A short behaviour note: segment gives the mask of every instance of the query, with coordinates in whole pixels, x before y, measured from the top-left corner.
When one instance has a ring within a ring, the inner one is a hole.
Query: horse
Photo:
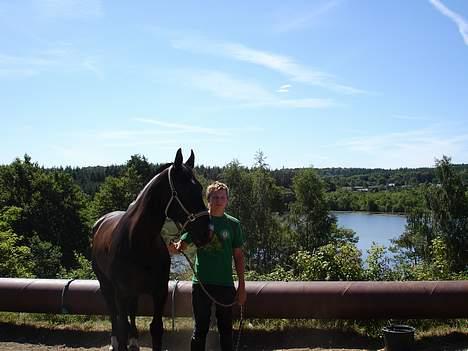
[[[195,246],[203,246],[209,242],[213,234],[211,230],[209,214],[203,200],[201,185],[193,174],[194,158],[193,149],[188,160],[184,164],[181,148],[176,153],[174,162],[162,166],[154,177],[149,181],[126,211],[116,211],[106,214],[97,220],[93,227],[92,254],[92,266],[97,278],[110,315],[112,326],[110,351],[139,350],[138,341],[138,334],[135,322],[139,294],[148,294],[152,296],[154,308],[150,329],[153,350],[161,350],[163,329],[162,315],[167,296],[170,267],[170,258],[167,246],[160,234],[167,216],[179,226],[179,234],[184,230],[190,232]]]

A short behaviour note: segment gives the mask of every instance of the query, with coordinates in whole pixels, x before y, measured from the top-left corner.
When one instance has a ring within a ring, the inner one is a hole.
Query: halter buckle
[[[196,216],[192,213],[188,215],[187,220],[190,222],[194,222],[196,220]]]

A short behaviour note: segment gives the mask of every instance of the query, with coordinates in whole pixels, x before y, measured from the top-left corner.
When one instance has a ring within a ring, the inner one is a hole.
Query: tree
[[[312,252],[315,249],[326,244],[330,241],[332,230],[332,226],[336,223],[336,219],[329,214],[327,203],[324,197],[324,184],[313,169],[307,168],[299,172],[293,179],[293,188],[296,198],[294,202],[291,206],[291,221],[293,225],[293,230],[297,231],[300,249]]]
[[[22,244],[30,245],[35,243],[31,239],[36,235],[43,241],[48,242],[55,246],[59,246],[62,253],[61,264],[67,268],[72,267],[76,262],[74,256],[74,251],[87,255],[89,248],[89,221],[86,210],[87,198],[69,175],[62,171],[47,172],[36,164],[31,162],[31,158],[26,154],[23,160],[17,159],[10,165],[0,167],[0,208],[15,206],[22,210],[20,218],[12,226],[13,231],[23,239]]]
[[[11,226],[13,222],[17,221],[21,214],[22,210],[17,207],[4,207],[0,212],[0,277],[21,277],[25,278],[34,277],[33,268],[34,264],[30,248],[21,244],[23,238],[14,232]]]
[[[313,280],[340,281],[353,281],[362,279],[362,264],[360,251],[353,244],[342,244],[340,245],[330,244],[319,247],[312,255],[309,251],[299,251],[293,256],[294,268],[294,275],[300,280],[308,281]]]
[[[128,206],[135,198],[135,194],[128,189],[128,178],[120,177],[119,178],[108,176],[100,187],[93,199],[91,205],[91,213],[94,221],[103,215],[110,212],[118,210],[126,210]]]
[[[375,281],[379,281],[394,280],[395,276],[390,266],[390,259],[387,255],[387,251],[385,247],[377,244],[373,242],[371,247],[367,251],[368,255],[365,262],[366,267],[364,271],[364,275],[367,280]]]
[[[460,176],[455,170],[449,158],[445,156],[440,160],[436,160],[436,174],[440,184],[427,186],[424,191],[424,207],[413,210],[408,216],[406,230],[395,242],[403,255],[403,259],[409,259],[413,266],[424,264],[428,264],[434,260],[434,243],[441,247],[439,240],[442,240],[446,251],[446,256],[451,272],[460,272],[468,269],[468,200],[465,187]]]
[[[417,208],[410,212],[407,216],[407,222],[405,230],[400,237],[392,241],[399,249],[403,259],[406,259],[410,261],[412,265],[416,265],[421,261],[430,260],[430,248],[431,242],[434,236],[433,219],[431,212],[429,210]]]
[[[454,168],[449,157],[443,156],[442,160],[436,160],[436,174],[441,186],[432,186],[430,191],[427,195],[427,202],[433,215],[435,230],[446,243],[448,256],[451,261],[451,266],[454,271],[460,271],[468,268],[468,198],[466,193],[466,189],[459,174],[455,172]]]
[[[52,244],[51,242],[41,240],[38,235],[34,235],[30,240],[31,253],[34,258],[34,266],[32,270],[35,276],[39,278],[59,278],[60,274],[63,269],[61,263],[62,255],[61,248]]]
[[[255,157],[255,166],[250,171],[235,160],[227,165],[222,174],[222,179],[230,187],[230,194],[228,212],[239,218],[246,235],[245,251],[246,265],[249,269],[253,269],[263,272],[270,270],[278,263],[284,259],[284,255],[291,246],[291,237],[289,228],[283,225],[278,216],[274,213],[273,208],[276,208],[276,203],[281,195],[280,189],[276,184],[267,167],[263,153],[259,151]]]

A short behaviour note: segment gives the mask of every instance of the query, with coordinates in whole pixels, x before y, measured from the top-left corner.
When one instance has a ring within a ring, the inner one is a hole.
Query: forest
[[[197,166],[195,174],[205,188],[213,180],[220,180],[230,185],[229,213],[240,219],[247,239],[245,246],[247,278],[253,280],[438,280],[468,279],[468,165],[453,165],[449,156],[436,161],[433,168],[387,170],[381,169],[309,168],[270,170],[263,153],[257,152],[253,167],[245,167],[235,160],[222,167]],[[132,155],[125,165],[73,168],[43,168],[26,155],[0,167],[0,277],[70,278],[94,279],[89,260],[92,224],[102,215],[113,210],[125,210],[148,181],[154,176],[159,164],[150,163],[143,155]],[[377,211],[382,212],[405,213],[408,219],[406,230],[390,247],[372,245],[365,261],[355,245],[358,239],[353,231],[338,226],[331,210]],[[163,234],[168,241],[172,232],[170,224],[164,228]]]

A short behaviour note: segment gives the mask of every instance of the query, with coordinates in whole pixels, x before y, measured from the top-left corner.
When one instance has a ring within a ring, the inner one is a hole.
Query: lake
[[[367,256],[366,250],[370,248],[373,241],[388,248],[391,243],[390,240],[399,236],[404,232],[406,223],[406,217],[401,215],[381,214],[362,212],[334,212],[338,221],[338,226],[351,229],[358,235],[359,239],[357,246],[362,252],[364,260]]]

